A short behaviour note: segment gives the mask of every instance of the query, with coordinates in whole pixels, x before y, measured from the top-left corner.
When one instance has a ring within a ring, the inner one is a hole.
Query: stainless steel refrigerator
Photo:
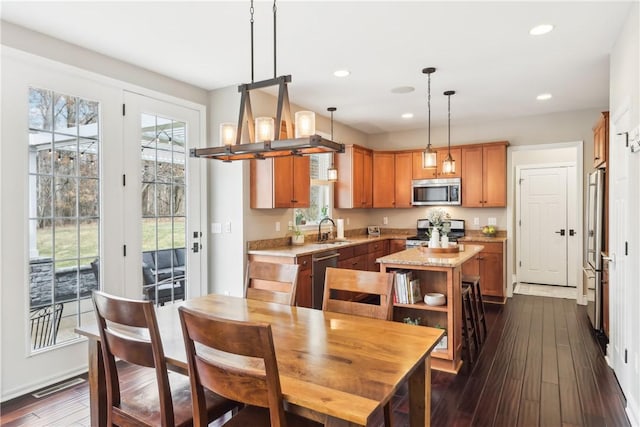
[[[587,309],[590,320],[594,329],[600,331],[602,328],[602,264],[603,264],[601,252],[603,247],[603,223],[604,201],[604,172],[601,170],[596,170],[588,175],[587,184],[588,188],[587,197],[587,203],[586,207],[587,211],[585,231],[584,253],[584,278],[587,288]]]

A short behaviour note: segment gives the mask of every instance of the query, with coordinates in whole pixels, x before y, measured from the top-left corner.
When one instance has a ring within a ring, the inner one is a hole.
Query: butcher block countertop
[[[432,253],[424,252],[418,248],[411,248],[376,259],[376,262],[383,264],[389,264],[426,267],[450,267],[452,268],[460,266],[465,262],[470,259],[483,250],[484,247],[480,245],[474,245],[464,244],[464,251],[453,253]]]

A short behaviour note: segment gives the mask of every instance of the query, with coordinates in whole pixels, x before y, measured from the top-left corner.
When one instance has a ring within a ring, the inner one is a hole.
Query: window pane
[[[58,133],[75,136],[78,134],[77,123],[76,98],[71,96],[56,94],[54,96],[54,130]]]
[[[54,159],[53,163],[54,169],[54,173],[58,175],[72,176],[76,176],[76,167],[77,151],[76,153],[77,144],[75,138],[67,138],[63,139],[59,138],[59,135],[56,135],[56,142],[54,145]]]
[[[99,203],[98,199],[99,191],[97,179],[79,179],[79,217],[97,217],[99,210]]]
[[[172,185],[162,184],[156,184],[157,192],[157,198],[158,216],[171,216],[172,189]]]
[[[173,167],[170,161],[160,161],[160,152],[158,152],[158,162],[156,166],[157,168],[157,174],[156,178],[157,182],[171,183],[172,178],[172,171]],[[164,152],[163,155],[169,155],[169,158],[171,153]]]
[[[78,170],[80,176],[98,178],[99,174],[98,149],[98,140],[80,139],[79,148]]]
[[[82,220],[79,222],[80,228],[79,232],[80,234],[80,257],[97,257],[99,253],[99,222],[96,220]]]
[[[172,193],[173,201],[173,215],[180,216],[185,216],[185,189],[184,185],[175,185],[171,188],[173,188],[173,195]]]
[[[99,110],[99,103],[80,99],[78,102],[78,113],[79,135],[86,138],[98,138],[99,132],[98,126]]]
[[[173,222],[171,218],[158,218],[158,224],[157,235],[158,249],[167,249],[173,247]]]
[[[54,198],[55,196],[54,209],[55,207],[54,215],[57,217],[76,217],[76,208],[77,180],[76,178],[62,177],[57,177],[55,181]]]
[[[52,207],[52,194],[53,190],[52,185],[52,178],[49,176],[31,175],[29,179],[30,185],[30,210],[29,216],[32,218],[41,217],[51,217],[52,213],[51,211]]]
[[[45,305],[50,304],[52,300],[54,276],[54,268],[50,258],[42,258],[40,259],[34,259],[30,261],[30,303],[32,310]]]
[[[173,217],[173,243],[174,247],[178,248],[182,247],[186,247],[185,236],[185,217]]]
[[[147,183],[143,183],[142,186],[141,197],[142,195],[142,213],[143,217],[154,217],[156,213],[156,208],[155,201],[156,203],[155,190],[155,184]]]
[[[157,227],[155,218],[146,218],[142,220],[142,231],[143,235],[142,244],[143,251],[149,251],[156,250],[157,247],[156,242]]]
[[[52,95],[50,91],[42,89],[30,88],[29,95],[29,129],[47,130],[51,130],[52,126]]]
[[[54,221],[55,227],[54,231],[55,243],[55,249],[54,256],[56,261],[64,261],[66,262],[65,266],[76,263],[74,259],[78,257],[78,240],[77,219],[69,219],[61,220],[57,219]]]
[[[53,245],[53,229],[51,220],[47,219],[35,219],[29,221],[30,229],[30,236],[32,237],[30,240],[30,259],[47,258],[52,257],[53,253],[52,249]]]
[[[29,138],[30,157],[29,158],[29,173],[47,174],[51,174],[52,152],[52,137],[51,133],[40,132],[36,131],[30,131]]]

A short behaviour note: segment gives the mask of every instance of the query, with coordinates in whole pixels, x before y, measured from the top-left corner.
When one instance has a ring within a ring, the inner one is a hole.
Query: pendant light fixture
[[[254,82],[254,0],[250,1],[251,71],[251,83],[238,85],[238,90],[241,94],[239,119],[235,131],[226,124],[224,129],[221,128],[221,146],[189,150],[191,157],[218,159],[227,162],[235,160],[258,159],[331,152],[344,152],[344,144],[339,144],[315,134],[315,117],[312,112],[303,112],[296,117],[296,134],[294,135],[287,85],[291,82],[291,75],[277,76],[276,67],[276,15],[277,9],[275,0],[273,4],[273,79]],[[254,120],[251,104],[250,91],[262,89],[278,85],[278,94],[275,120],[270,117],[259,117]],[[245,128],[248,132],[248,143],[243,143],[242,133]],[[235,132],[235,144],[230,141]]]
[[[334,165],[334,158],[335,154],[331,152],[331,166],[327,170],[327,180],[333,182],[337,181],[338,177],[338,172]],[[330,112],[331,118],[331,139],[333,142],[333,113],[338,109],[335,107],[329,107],[326,109]]]
[[[450,121],[451,123],[450,102],[451,96],[455,94],[456,92],[452,90],[444,91],[444,95],[448,97],[448,152],[447,156],[443,162],[442,168],[443,170],[443,174],[455,174],[455,162],[451,155],[450,147],[451,139],[450,135],[451,131]]]
[[[423,153],[422,154],[422,168],[429,168],[436,167],[437,163],[437,159],[436,152],[432,149],[430,139],[431,111],[431,74],[435,72],[436,68],[433,67],[423,68],[422,72],[428,76],[428,95],[427,99],[428,103],[428,144]]]

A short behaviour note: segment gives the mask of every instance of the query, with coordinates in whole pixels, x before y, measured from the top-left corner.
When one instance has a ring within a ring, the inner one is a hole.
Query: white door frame
[[[564,142],[544,144],[513,146],[508,146],[508,160],[507,203],[507,212],[506,216],[507,220],[507,277],[511,282],[511,286],[507,286],[507,297],[513,297],[513,286],[516,282],[515,267],[515,260],[517,244],[515,229],[517,223],[515,219],[515,211],[516,207],[515,196],[516,174],[518,166],[524,166],[526,163],[518,163],[514,164],[514,153],[524,151],[550,151],[561,149],[571,148],[575,149],[575,171],[576,181],[578,188],[582,188],[581,184],[584,180],[583,171],[583,141],[575,141],[571,142]],[[578,191],[576,196],[577,204],[580,208],[578,212],[582,212],[583,200],[583,191]],[[577,223],[575,229],[581,231],[583,228],[583,220],[582,215],[577,215]],[[586,298],[578,293],[577,302],[582,305],[586,305]],[[578,238],[579,253],[582,253],[582,237],[579,233]],[[577,284],[582,282],[581,276]]]

